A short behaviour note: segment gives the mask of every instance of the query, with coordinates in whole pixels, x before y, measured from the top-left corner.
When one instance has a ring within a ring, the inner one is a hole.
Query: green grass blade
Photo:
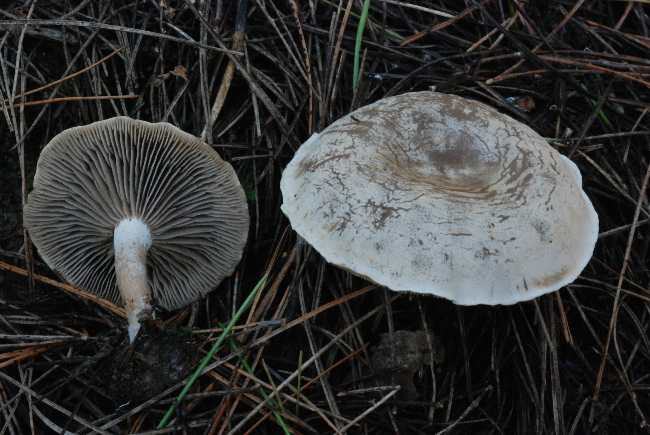
[[[280,414],[276,411],[272,411],[277,420],[279,425],[283,428],[285,434],[290,435],[290,432]],[[249,374],[254,376],[254,372],[244,357],[240,355],[239,359],[245,369]],[[239,349],[236,343],[233,339],[229,339],[229,343],[234,351],[240,350]],[[263,387],[259,387],[259,392],[265,400],[268,396],[266,392]],[[219,324],[220,327],[223,327],[223,324]]]
[[[264,360],[263,358],[262,360],[262,364],[271,385],[272,386],[276,401],[281,412],[284,412],[283,404],[276,386],[274,381],[272,377]]]
[[[198,378],[216,352],[241,316],[246,310],[261,287],[269,275],[264,275],[249,295],[235,314],[213,346],[194,373],[177,398],[175,404],[174,402],[156,428],[160,429],[163,428],[166,424],[187,393]]]
[[[383,28],[382,26],[376,23],[372,23],[373,27],[387,34],[400,40],[406,39],[404,37],[397,33],[391,30]],[[337,9],[342,10],[343,8],[338,5],[327,0],[321,0],[321,2]],[[357,19],[361,18],[359,15],[353,12],[350,12],[350,15]]]
[[[368,14],[370,4],[370,0],[364,0],[364,3],[361,15],[359,21],[359,25],[357,31],[355,46],[354,56],[353,77],[353,91],[355,91],[359,77],[360,55],[362,38],[364,29]]]
[[[601,119],[606,126],[611,129],[613,129],[613,126],[605,114],[602,110],[599,110],[598,114]],[[597,101],[594,100],[590,98],[589,100],[594,107],[598,105]],[[581,87],[586,91],[588,91],[588,88],[583,84],[581,84]]]

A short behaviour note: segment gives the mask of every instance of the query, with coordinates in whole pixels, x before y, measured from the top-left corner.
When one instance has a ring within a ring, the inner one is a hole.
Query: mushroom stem
[[[151,298],[148,284],[146,262],[147,252],[152,244],[152,237],[148,226],[138,218],[131,218],[120,221],[114,232],[115,270],[118,288],[125,306],[130,341],[134,340],[140,327],[140,321],[152,319],[153,310],[150,304]]]

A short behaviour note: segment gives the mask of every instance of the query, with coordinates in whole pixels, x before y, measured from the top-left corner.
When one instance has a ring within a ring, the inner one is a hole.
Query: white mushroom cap
[[[285,170],[281,182],[283,201],[282,210],[288,216],[295,231],[332,263],[394,290],[435,294],[462,305],[489,304],[514,304],[555,290],[573,281],[589,261],[597,238],[598,218],[589,200],[582,190],[579,169],[530,128],[480,103],[461,97],[430,92],[417,92],[386,98],[343,117],[303,144]]]
[[[42,258],[71,284],[117,303],[121,301],[118,285],[116,251],[129,267],[122,267],[124,283],[143,281],[140,286],[148,287],[148,297],[164,308],[170,310],[183,307],[214,289],[224,277],[229,276],[240,261],[248,233],[249,217],[245,195],[232,167],[221,159],[213,149],[195,137],[167,123],[153,124],[124,117],[119,117],[69,129],[56,136],[41,152],[34,181],[34,186],[24,210],[25,223]]]

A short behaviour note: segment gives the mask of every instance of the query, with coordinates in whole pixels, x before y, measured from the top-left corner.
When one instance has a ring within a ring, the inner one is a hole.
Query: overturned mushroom
[[[168,310],[183,307],[214,289],[223,279],[231,274],[240,260],[247,237],[249,218],[244,192],[232,167],[221,159],[213,149],[198,139],[166,123],[153,124],[124,117],[119,117],[69,129],[55,137],[42,151],[34,180],[34,186],[24,210],[25,224],[44,261],[72,285],[118,303],[122,300],[126,310],[131,341],[136,336],[141,321],[152,318],[152,302]]]
[[[384,99],[346,115],[302,145],[282,176],[283,209],[295,230],[330,262],[392,289],[433,294],[463,305],[488,304],[511,304],[537,297],[572,282],[589,262],[597,237],[598,218],[589,200],[581,188],[581,176],[576,166],[527,126],[480,103],[457,96],[430,92],[417,92]]]

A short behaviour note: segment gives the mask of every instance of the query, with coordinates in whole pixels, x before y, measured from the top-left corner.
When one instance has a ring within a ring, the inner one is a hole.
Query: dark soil
[[[127,407],[131,404],[138,404],[156,396],[177,383],[192,373],[200,361],[200,354],[198,350],[203,343],[198,335],[171,328],[162,322],[151,322],[143,324],[133,345],[125,340],[120,347],[111,353],[99,377],[100,384],[105,390],[118,408]]]

